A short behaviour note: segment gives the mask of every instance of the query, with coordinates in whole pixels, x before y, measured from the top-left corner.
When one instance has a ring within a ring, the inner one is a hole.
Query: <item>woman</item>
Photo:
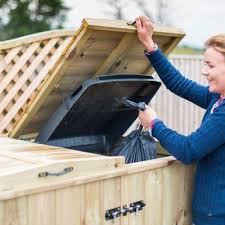
[[[205,87],[194,82],[182,76],[180,72],[173,67],[154,42],[152,38],[153,32],[153,24],[145,17],[140,17],[136,19],[136,23],[139,39],[145,46],[145,54],[168,89],[178,95],[207,110],[206,111],[201,124],[199,128],[188,136],[182,135],[170,129],[158,118],[156,114],[151,108],[147,106],[146,111],[139,111],[139,118],[143,126],[151,129],[152,134],[168,152],[179,160],[186,164],[196,162],[195,182],[192,205],[192,219],[194,225],[225,225],[225,34],[213,36],[206,43],[206,49],[204,55],[204,65],[202,69],[202,73],[208,81],[209,87]]]

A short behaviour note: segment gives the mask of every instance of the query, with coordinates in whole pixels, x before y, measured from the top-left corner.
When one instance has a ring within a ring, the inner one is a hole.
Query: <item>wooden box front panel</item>
[[[108,225],[112,224],[119,225],[191,225],[191,200],[194,166],[185,166],[179,163],[174,163],[165,167],[133,172],[129,172],[129,167],[119,172],[124,174],[119,176],[113,171],[114,175],[110,174],[100,175],[94,182],[91,177],[84,183],[71,184],[59,189],[49,186],[51,190],[34,194],[27,195],[12,199],[0,201],[0,224],[3,225]],[[137,213],[129,213],[125,216],[121,216],[115,219],[114,224],[112,220],[105,221],[105,211],[112,209],[125,206],[129,207],[131,203],[143,200],[146,203],[145,207]]]

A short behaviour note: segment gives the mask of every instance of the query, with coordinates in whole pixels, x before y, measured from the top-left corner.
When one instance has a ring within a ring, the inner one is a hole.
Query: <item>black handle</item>
[[[123,102],[125,106],[126,104],[126,106],[131,108],[136,109],[143,111],[145,110],[146,106],[145,107],[145,102],[141,102],[137,103],[127,99],[124,99]]]
[[[136,21],[129,21],[128,23],[127,21],[127,25],[128,25],[132,26],[136,24]]]

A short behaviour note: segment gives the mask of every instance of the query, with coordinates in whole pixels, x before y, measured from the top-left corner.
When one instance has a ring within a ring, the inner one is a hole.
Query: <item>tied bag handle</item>
[[[143,111],[145,110],[146,106],[145,102],[139,102],[137,103],[133,101],[126,99],[124,99],[123,102],[124,105],[128,107],[133,109],[137,109]],[[143,127],[140,123],[140,125],[138,129],[140,133],[143,131]]]

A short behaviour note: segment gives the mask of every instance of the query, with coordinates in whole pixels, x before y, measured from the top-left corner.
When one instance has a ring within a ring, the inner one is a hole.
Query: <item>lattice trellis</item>
[[[49,32],[45,32],[42,36],[41,34],[29,36],[25,39],[17,39],[0,43],[0,133],[8,133],[26,112],[29,107],[29,103],[33,100],[44,81],[47,76],[49,75],[55,64],[65,50],[72,38],[73,32],[71,31],[53,31]]]

